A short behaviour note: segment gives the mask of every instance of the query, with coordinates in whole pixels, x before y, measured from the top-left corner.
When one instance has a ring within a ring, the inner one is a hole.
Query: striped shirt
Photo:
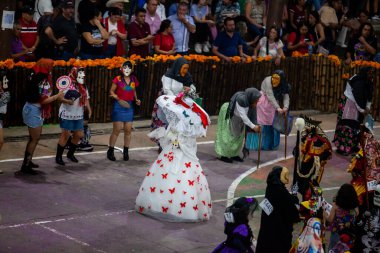
[[[28,48],[29,48],[33,47],[37,39],[37,24],[33,21],[32,21],[29,23],[28,23],[22,18],[20,19],[21,29],[20,38],[23,44]]]

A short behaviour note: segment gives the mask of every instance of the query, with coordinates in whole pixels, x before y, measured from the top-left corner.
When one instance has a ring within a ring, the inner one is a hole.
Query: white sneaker
[[[201,54],[202,52],[202,48],[201,44],[197,43],[196,43],[194,48],[196,53]]]
[[[209,42],[208,40],[206,43],[205,43],[208,48],[211,49],[212,47]]]
[[[380,19],[379,15],[375,15],[370,19],[375,20],[380,20]]]
[[[204,44],[203,45],[203,52],[208,53],[209,52],[209,48],[206,43]]]

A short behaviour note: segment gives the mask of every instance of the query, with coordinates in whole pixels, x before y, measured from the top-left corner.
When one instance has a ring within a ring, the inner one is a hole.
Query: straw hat
[[[108,0],[106,4],[107,9],[108,8],[112,6],[112,4],[121,2],[122,3],[127,3],[130,1],[128,0]]]

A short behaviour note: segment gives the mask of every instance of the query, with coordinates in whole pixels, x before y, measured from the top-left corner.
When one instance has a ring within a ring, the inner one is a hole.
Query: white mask
[[[84,84],[85,74],[86,73],[82,70],[78,72],[76,80],[79,84]]]
[[[8,89],[8,83],[9,81],[6,76],[3,76],[2,84],[3,88],[4,89]]]
[[[124,68],[123,66],[123,74],[128,77],[129,76],[131,75],[132,70],[133,69],[129,68],[129,66],[125,66]]]

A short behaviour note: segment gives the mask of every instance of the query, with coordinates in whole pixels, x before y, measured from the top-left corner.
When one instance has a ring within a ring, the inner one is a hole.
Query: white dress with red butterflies
[[[212,210],[211,198],[207,180],[196,155],[197,150],[196,137],[206,136],[206,131],[210,121],[207,113],[189,98],[184,99],[181,95],[177,96],[163,95],[156,100],[159,107],[159,114],[162,120],[168,122],[168,128],[159,128],[152,132],[149,137],[158,139],[163,149],[147,173],[139,191],[136,201],[136,211],[149,216],[162,220],[177,222],[194,222],[206,220],[210,218]]]

